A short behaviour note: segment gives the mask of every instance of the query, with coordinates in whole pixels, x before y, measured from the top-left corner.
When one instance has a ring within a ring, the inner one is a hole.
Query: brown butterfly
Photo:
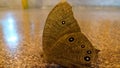
[[[52,10],[49,14],[47,19],[46,22],[43,33],[43,48],[45,56],[45,60],[49,62],[49,63],[53,63],[70,68],[74,66],[75,67],[82,68],[86,68],[90,66],[92,62],[96,60],[98,55],[98,51],[100,50],[95,49],[91,43],[87,38],[81,31],[79,26],[76,20],[73,15],[72,8],[67,2],[63,2],[58,4],[52,9]]]

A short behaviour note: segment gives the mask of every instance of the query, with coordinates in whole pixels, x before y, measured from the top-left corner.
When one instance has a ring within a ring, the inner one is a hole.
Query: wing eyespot
[[[70,37],[69,40],[69,42],[73,42],[74,41],[74,37]]]
[[[63,26],[65,23],[65,21],[62,21]]]
[[[81,45],[81,48],[85,48],[85,45]]]
[[[84,59],[86,61],[90,61],[91,60],[89,56],[85,56]]]
[[[89,50],[88,49],[87,54],[91,54],[92,52],[93,51]]]

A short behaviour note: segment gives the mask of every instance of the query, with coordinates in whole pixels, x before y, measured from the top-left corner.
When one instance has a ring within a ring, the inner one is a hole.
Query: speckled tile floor
[[[44,68],[45,65],[47,65],[47,63],[44,63],[42,56],[42,32],[44,27],[45,21],[47,16],[50,11],[50,9],[41,10],[37,9],[33,9],[31,10],[0,10],[0,68]],[[86,9],[74,8],[74,11],[75,17],[77,20],[81,28],[81,31],[85,34],[95,47],[101,50],[99,54],[99,60],[98,64],[100,68],[120,68],[120,10],[94,10]]]

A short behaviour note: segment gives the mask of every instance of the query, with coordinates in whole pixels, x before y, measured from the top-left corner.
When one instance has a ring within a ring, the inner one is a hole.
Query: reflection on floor
[[[46,18],[50,10],[41,10],[35,9],[33,10],[17,10],[13,11],[3,10],[0,12],[0,68],[35,68],[44,67],[46,64],[43,60],[41,56],[42,52],[42,33],[44,26]],[[120,22],[119,17],[120,19],[120,13],[119,15],[120,10],[111,11],[107,10],[83,10],[76,8],[75,7],[74,12],[75,16],[78,21],[82,31],[88,38],[96,48],[100,49],[101,51],[99,55],[99,62],[98,64],[100,68],[120,68],[120,57],[120,33]]]

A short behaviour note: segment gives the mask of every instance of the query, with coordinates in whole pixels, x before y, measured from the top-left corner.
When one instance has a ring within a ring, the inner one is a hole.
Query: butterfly
[[[80,28],[75,18],[72,10],[72,6],[69,3],[65,2],[61,2],[63,3],[58,3],[52,10],[49,14],[47,18],[43,32],[43,50],[45,55],[44,58],[47,62],[52,63],[58,64],[65,67],[70,68],[74,66],[74,67],[79,68],[86,68],[90,66],[92,62],[96,60],[97,59],[99,50],[95,48],[85,35],[82,33]]]

